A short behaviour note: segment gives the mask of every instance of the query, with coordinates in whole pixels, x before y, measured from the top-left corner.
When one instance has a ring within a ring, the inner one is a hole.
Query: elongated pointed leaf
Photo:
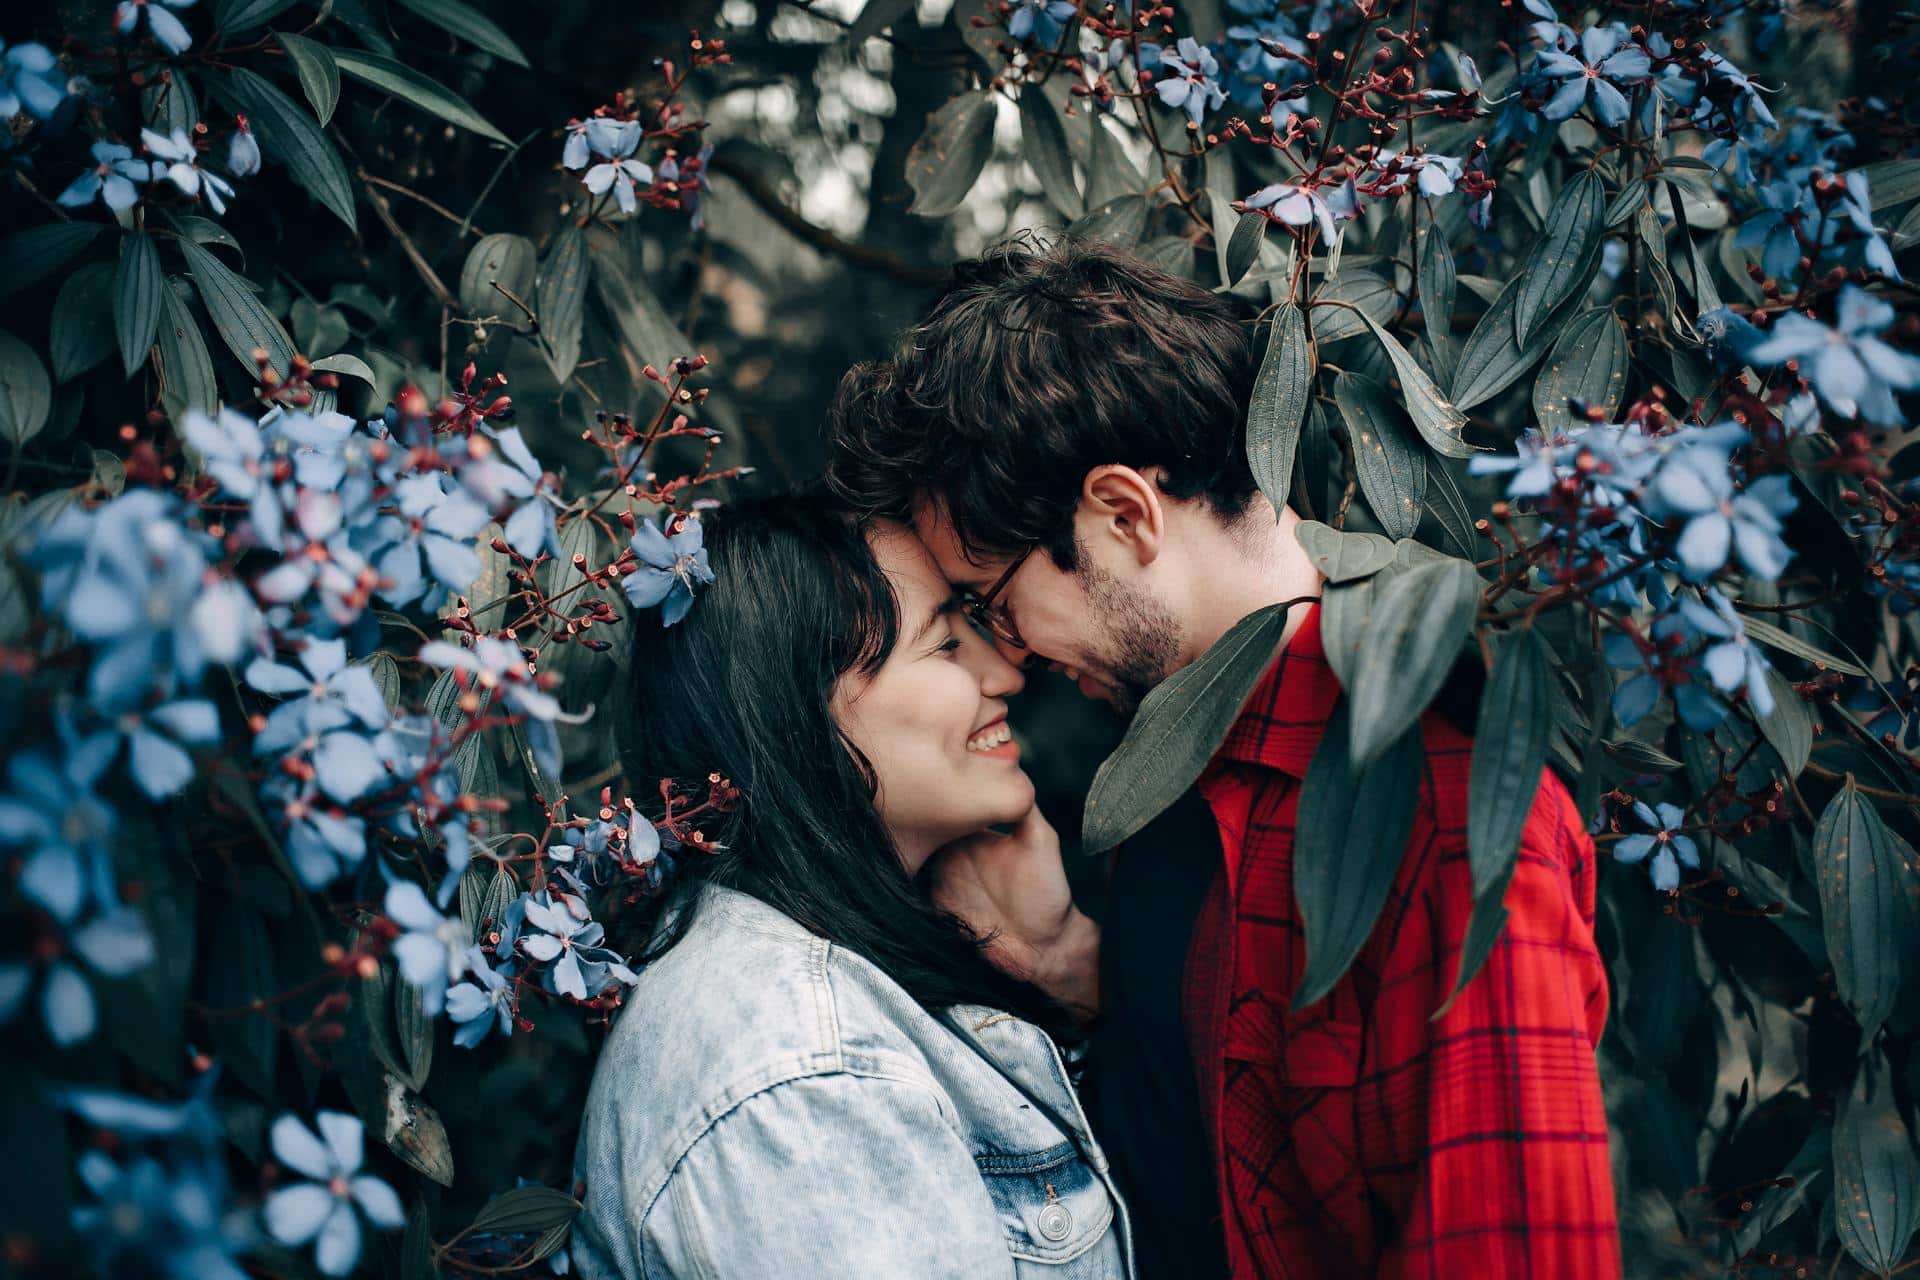
[[[923,135],[915,142],[906,159],[907,178],[916,195],[909,211],[927,217],[944,216],[958,207],[978,177],[992,151],[993,125],[996,111],[995,98],[990,92],[981,91],[954,97],[931,115]]]
[[[187,287],[183,280],[169,280],[164,296],[163,315],[156,335],[160,359],[162,402],[170,416],[176,419],[190,407],[210,412],[219,405],[219,390],[212,364],[197,321],[183,292]]]
[[[1397,550],[1392,540],[1370,533],[1341,531],[1319,521],[1304,521],[1296,528],[1296,538],[1329,585],[1336,585],[1372,576],[1392,563]]]
[[[1086,208],[1096,209],[1121,196],[1142,194],[1148,185],[1138,168],[1128,157],[1111,128],[1106,125],[1104,113],[1094,110],[1081,113],[1088,122],[1087,179]]]
[[[1891,208],[1920,196],[1920,160],[1908,158],[1867,165],[1863,171],[1869,182],[1869,202],[1873,212]]]
[[[1813,663],[1824,665],[1828,669],[1850,675],[1864,677],[1869,674],[1865,668],[1849,660],[1838,657],[1752,614],[1742,614],[1742,622],[1749,638]]]
[[[568,225],[556,236],[539,271],[537,285],[540,332],[548,363],[557,381],[566,382],[579,362],[586,292],[589,279],[589,259],[585,237],[577,226]]]
[[[1605,221],[1605,196],[1602,182],[1595,170],[1580,170],[1557,195],[1522,274],[1514,311],[1515,339],[1520,348],[1527,347],[1553,311],[1587,285],[1591,270],[1591,255],[1603,232]]]
[[[1920,1162],[1916,1162],[1908,1130],[1894,1096],[1892,1077],[1880,1052],[1869,1051],[1847,1097],[1840,1104],[1833,1134],[1834,1224],[1843,1247],[1868,1271],[1884,1277],[1904,1260],[1920,1219]]]
[[[1864,1041],[1870,1043],[1898,997],[1903,940],[1899,930],[1903,914],[1896,896],[1907,892],[1906,877],[1913,874],[1913,851],[1889,828],[1850,776],[1822,812],[1812,837],[1812,856],[1822,908],[1824,930],[1839,995],[1862,1028]]]
[[[418,108],[447,122],[503,144],[510,144],[510,140],[463,99],[435,81],[400,62],[382,55],[335,47],[333,56],[340,71],[378,90]]]
[[[220,31],[231,34],[240,34],[262,26],[292,7],[294,0],[230,0],[215,7]]]
[[[1065,130],[1058,111],[1038,85],[1031,85],[1020,94],[1019,103],[1024,157],[1033,170],[1049,203],[1069,222],[1084,213],[1084,203],[1074,177],[1072,161]]]
[[[161,294],[166,287],[157,249],[151,237],[143,232],[135,232],[122,239],[120,258],[114,284],[113,318],[125,375],[130,376],[146,362],[150,353],[162,306]]]
[[[1294,887],[1305,938],[1306,966],[1291,1006],[1296,1012],[1310,1006],[1327,994],[1346,972],[1372,930],[1391,891],[1406,848],[1418,802],[1424,750],[1418,728],[1401,735],[1370,766],[1356,767],[1346,751],[1351,703],[1343,700],[1330,720],[1302,783],[1294,850]]]
[[[1571,397],[1601,411],[1607,421],[1624,398],[1629,360],[1628,340],[1622,327],[1609,309],[1599,308],[1578,315],[1562,329],[1533,386],[1533,407],[1541,429],[1551,432],[1564,431],[1576,423],[1567,403]]]
[[[1528,629],[1504,639],[1496,650],[1493,667],[1482,694],[1470,768],[1467,823],[1472,881],[1476,899],[1499,879],[1512,862],[1547,759],[1553,729],[1550,649],[1536,630]]]
[[[1457,288],[1455,261],[1448,240],[1431,219],[1426,219],[1415,229],[1418,256],[1418,290],[1429,348],[1433,353],[1436,375],[1441,385],[1450,385],[1459,349],[1452,336],[1451,323],[1455,308]]]
[[[587,239],[592,284],[596,296],[615,322],[622,340],[641,365],[651,364],[658,370],[665,370],[673,358],[695,354],[693,343],[683,334],[648,287],[644,277],[629,269],[629,258],[618,241],[608,235],[593,233]],[[658,388],[658,384],[643,381],[640,389]]]
[[[7,236],[0,240],[0,299],[8,296],[37,282],[58,270],[88,247],[106,227],[103,223],[74,221],[33,227]]]
[[[1792,683],[1770,666],[1766,673],[1768,687],[1775,705],[1769,714],[1758,718],[1760,732],[1779,755],[1791,778],[1798,776],[1810,759],[1815,729],[1815,713],[1794,689]]]
[[[1460,995],[1484,966],[1511,915],[1503,900],[1517,865],[1517,857],[1508,856],[1496,873],[1492,883],[1477,891],[1457,962],[1455,981],[1447,999],[1430,1017],[1430,1021],[1438,1021],[1449,1012]]]
[[[1106,241],[1127,249],[1136,245],[1145,231],[1149,212],[1149,205],[1146,197],[1128,194],[1120,196],[1090,211],[1071,225],[1067,232],[1069,238]]]
[[[1290,302],[1275,309],[1268,331],[1267,344],[1248,409],[1245,446],[1249,465],[1262,492],[1274,506],[1276,514],[1287,504],[1302,424],[1312,392],[1312,352],[1301,311]]]
[[[1482,580],[1469,562],[1442,556],[1397,575],[1380,587],[1371,630],[1362,646],[1352,688],[1352,756],[1357,766],[1367,765],[1411,727],[1437,693],[1472,626],[1481,596]]]
[[[182,240],[179,245],[211,321],[229,350],[250,370],[255,367],[254,350],[265,349],[273,369],[284,377],[294,353],[291,338],[246,283],[211,253],[197,244]]]
[[[1400,342],[1370,315],[1363,313],[1362,320],[1386,353],[1401,384],[1401,396],[1408,414],[1426,445],[1441,456],[1464,458],[1480,452],[1462,438],[1466,420],[1464,414],[1438,390],[1425,371]]]
[[[1225,258],[1226,284],[1237,283],[1246,273],[1259,254],[1269,221],[1263,214],[1252,211],[1241,215],[1236,223],[1226,248]]]
[[[1388,398],[1384,385],[1362,375],[1344,372],[1336,383],[1335,397],[1349,440],[1360,489],[1387,537],[1397,540],[1412,537],[1419,525],[1425,505],[1427,482],[1426,461]]]
[[[274,32],[274,38],[289,55],[302,89],[310,104],[319,123],[323,126],[329,123],[340,96],[340,72],[332,51],[328,46],[318,41],[292,33]]]
[[[236,107],[246,115],[259,136],[264,161],[285,165],[296,181],[351,230],[356,228],[353,185],[339,152],[317,124],[297,103],[266,79],[244,68],[235,68],[226,74],[225,89]]]
[[[1379,321],[1390,317],[1396,309],[1398,300],[1392,283],[1374,272],[1350,267],[1337,278],[1324,284],[1311,303],[1314,336],[1317,342],[1324,344],[1369,332],[1368,319]]]
[[[514,1234],[541,1231],[571,1221],[582,1207],[578,1201],[556,1189],[535,1185],[517,1188],[497,1195],[484,1206],[469,1228],[471,1232]]]
[[[0,331],[0,435],[16,449],[37,435],[46,425],[52,407],[52,387],[45,367],[31,347],[11,333]]]
[[[530,64],[524,53],[510,36],[482,12],[460,0],[399,0],[400,5],[458,38],[518,66],[526,67]]]
[[[1286,624],[1287,612],[1278,605],[1260,609],[1242,619],[1195,661],[1153,689],[1142,702],[1121,743],[1099,769],[1090,788],[1083,816],[1082,839],[1087,853],[1098,853],[1113,848],[1160,814],[1194,782],[1223,741],[1246,700],[1271,663]]]
[[[92,261],[70,275],[62,285],[51,316],[49,349],[54,379],[62,383],[98,365],[114,350],[116,343],[113,302],[116,272],[113,264]]]
[[[1464,412],[1500,393],[1526,373],[1547,352],[1564,318],[1559,313],[1536,325],[1530,341],[1524,347],[1514,338],[1514,312],[1522,281],[1518,277],[1503,288],[1475,326],[1462,349],[1455,371],[1451,394],[1455,408]]]

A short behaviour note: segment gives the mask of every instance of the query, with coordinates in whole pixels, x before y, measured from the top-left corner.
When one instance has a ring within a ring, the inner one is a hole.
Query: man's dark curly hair
[[[1043,544],[1063,569],[1078,564],[1071,523],[1086,473],[1102,463],[1161,468],[1161,490],[1176,499],[1204,498],[1223,519],[1241,515],[1256,488],[1243,448],[1244,413],[1256,370],[1250,335],[1230,301],[1102,243],[1067,241],[1047,248],[1014,241],[960,265],[925,319],[905,336],[893,361],[858,365],[844,376],[832,412],[828,482],[841,498],[866,513],[905,521],[921,503],[933,503],[950,522],[966,555],[982,562]]]

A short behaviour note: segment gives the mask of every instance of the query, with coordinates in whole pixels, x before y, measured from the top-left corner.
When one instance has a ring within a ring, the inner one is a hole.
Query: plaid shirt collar
[[[1214,758],[1212,768],[1228,763],[1261,766],[1277,770],[1298,780],[1303,778],[1342,690],[1327,661],[1320,630],[1320,605],[1310,604],[1298,629],[1251,694]]]

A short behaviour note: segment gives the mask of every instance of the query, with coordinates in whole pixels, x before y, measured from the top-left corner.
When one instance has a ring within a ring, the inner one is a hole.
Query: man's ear
[[[1089,471],[1083,481],[1080,508],[1082,518],[1081,533],[1091,539],[1106,538],[1118,542],[1125,553],[1144,566],[1152,563],[1162,550],[1165,533],[1165,509],[1152,470],[1145,472],[1120,464],[1104,464]]]

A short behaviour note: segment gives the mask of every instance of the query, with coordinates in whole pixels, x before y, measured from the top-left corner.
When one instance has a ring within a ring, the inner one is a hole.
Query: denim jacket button
[[[1038,1230],[1043,1237],[1050,1242],[1058,1243],[1066,1238],[1072,1231],[1072,1218],[1070,1212],[1064,1205],[1055,1202],[1046,1204],[1039,1212],[1037,1219]]]

